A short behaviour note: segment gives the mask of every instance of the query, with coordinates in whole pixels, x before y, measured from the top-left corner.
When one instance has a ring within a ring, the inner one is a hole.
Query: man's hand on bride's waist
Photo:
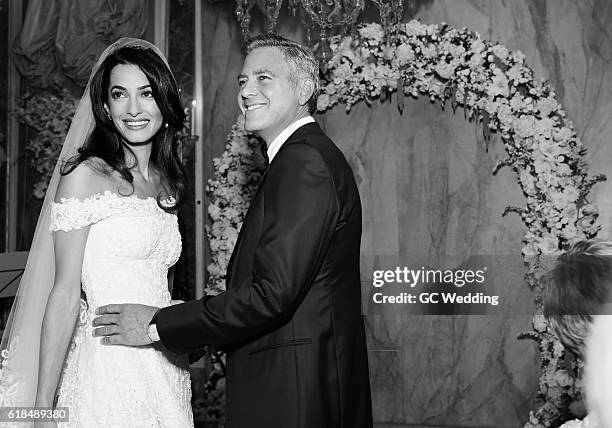
[[[104,345],[117,345],[140,346],[148,345],[153,343],[148,334],[149,325],[153,317],[159,308],[140,304],[110,304],[96,308],[96,316],[91,324],[94,326],[93,337],[101,337],[101,343]]]

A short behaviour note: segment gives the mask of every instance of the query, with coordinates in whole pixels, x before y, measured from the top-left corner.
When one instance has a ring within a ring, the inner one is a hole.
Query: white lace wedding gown
[[[80,318],[68,353],[60,385],[57,407],[69,407],[69,423],[58,425],[62,427],[92,428],[97,427],[132,428],[157,427],[180,428],[194,426],[191,405],[191,389],[187,358],[149,347],[101,346],[99,338],[92,337],[92,321],[96,307],[112,303],[139,303],[159,307],[169,306],[170,302],[167,280],[168,269],[177,261],[181,250],[181,240],[175,215],[167,213],[158,207],[155,198],[142,199],[135,196],[123,197],[107,191],[81,201],[73,198],[64,200],[52,206],[51,230],[69,231],[91,225],[85,250],[82,271],[82,286],[87,298],[87,305],[82,304]]]

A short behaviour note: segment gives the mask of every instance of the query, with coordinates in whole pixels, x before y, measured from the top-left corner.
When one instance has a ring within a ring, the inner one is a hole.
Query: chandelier
[[[376,5],[378,7],[381,18],[381,23],[385,32],[386,37],[395,38],[397,33],[398,24],[401,23],[403,12],[403,0],[372,0]]]
[[[299,8],[301,18],[307,30],[307,42],[312,45],[312,33],[318,33],[316,53],[324,64],[331,56],[328,39],[338,32],[349,33],[354,29],[360,14],[364,9],[367,0],[236,0],[235,14],[241,28],[242,33],[245,40],[249,35],[253,8],[257,7],[264,15],[266,19],[266,31],[273,32],[277,29],[279,15],[284,2],[295,17]],[[387,36],[392,38],[397,25],[401,20],[403,9],[403,0],[370,0],[378,8],[381,18],[381,22]]]

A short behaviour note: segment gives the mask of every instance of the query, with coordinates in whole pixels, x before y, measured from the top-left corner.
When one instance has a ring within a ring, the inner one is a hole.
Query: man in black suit
[[[275,35],[258,36],[247,44],[244,65],[238,80],[239,88],[238,101],[245,118],[245,128],[266,140],[270,162],[245,219],[228,267],[226,291],[218,295],[161,309],[138,305],[110,305],[100,308],[94,324],[103,327],[95,331],[105,344],[145,345],[159,337],[164,346],[177,353],[199,353],[207,344],[227,351],[226,428],[359,428],[372,426],[371,404],[365,334],[361,313],[359,259],[361,232],[361,206],[357,188],[351,169],[342,153],[322,131],[310,114],[314,112],[319,83],[317,62],[310,51],[298,44]]]

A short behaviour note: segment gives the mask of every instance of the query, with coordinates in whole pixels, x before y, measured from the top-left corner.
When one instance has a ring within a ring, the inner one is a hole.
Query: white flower
[[[383,58],[387,60],[391,60],[394,56],[395,52],[395,48],[392,46],[386,45],[382,48],[383,54]]]
[[[479,39],[474,40],[471,45],[470,50],[471,51],[475,53],[480,53],[484,51],[486,46],[485,45],[482,40],[478,38]]]
[[[426,34],[426,26],[421,23],[415,20],[413,20],[407,23],[406,22],[404,29],[405,33],[409,36],[415,36],[422,35]]]
[[[452,43],[449,43],[446,47],[447,52],[454,58],[456,58],[458,63],[463,61],[462,54],[466,53],[466,49],[461,45],[457,45]]]
[[[540,111],[541,117],[546,118],[554,111],[555,111],[559,108],[559,104],[554,98],[550,97],[545,97],[547,98],[542,98],[537,100],[536,104],[539,111]]]
[[[533,320],[533,327],[535,331],[540,332],[544,332],[546,329],[548,324],[544,316],[542,315],[534,315]]]
[[[556,159],[560,155],[563,153],[563,149],[554,141],[550,139],[544,138],[538,138],[538,148],[541,153],[546,156],[550,158]]]
[[[237,221],[237,220],[242,218],[242,213],[238,212],[234,207],[229,207],[224,210],[224,213],[225,217],[231,220]]]
[[[350,60],[354,62],[355,56],[353,45],[353,41],[351,37],[346,37],[339,46],[337,50],[337,54],[336,55],[350,59]]]
[[[358,62],[358,63],[354,65],[362,65],[369,62],[372,55],[372,51],[366,47],[364,46],[359,46],[355,51],[357,58],[355,58]]]
[[[497,113],[497,108],[498,110],[499,103],[491,99],[487,99],[489,100],[486,100],[484,109],[491,115],[493,115]]]
[[[241,186],[245,184],[249,181],[249,178],[245,175],[243,171],[238,170],[235,170],[228,172],[227,179],[230,184],[239,185]]]
[[[512,60],[515,62],[519,64],[523,64],[524,63],[525,55],[520,51],[514,51],[512,54]]]
[[[538,175],[538,181],[540,189],[547,188],[551,185],[551,181],[554,179],[555,175],[556,164],[555,161],[544,156],[539,156],[534,159],[533,163],[535,171]]]
[[[225,231],[225,236],[229,244],[230,242],[231,244],[232,249],[233,247],[236,242],[238,237],[238,233],[237,229],[230,228]]]
[[[440,94],[444,86],[442,82],[434,75],[430,74],[427,78],[423,80],[423,90],[430,93],[435,94]]]
[[[519,179],[523,189],[527,194],[534,194],[536,190],[535,183],[535,178],[529,172],[525,171],[521,171],[519,175]]]
[[[435,45],[431,43],[427,44],[429,45],[422,47],[421,52],[424,57],[429,59],[437,56],[437,50]]]
[[[568,187],[561,191],[555,190],[549,190],[548,195],[553,205],[559,208],[562,208],[571,204],[575,204],[579,196],[578,191],[575,187]]]
[[[515,112],[520,112],[524,110],[526,102],[526,100],[521,94],[517,93],[515,93],[510,99],[510,105],[511,109]]]
[[[496,56],[503,61],[507,61],[506,60],[508,56],[508,49],[504,46],[499,44],[497,45],[492,46],[491,50],[495,56]]]
[[[398,61],[400,65],[407,63],[413,60],[414,60],[415,54],[413,50],[410,46],[406,44],[402,44],[397,48],[396,52],[396,56]]]
[[[360,36],[365,38],[370,39],[377,41],[381,41],[384,37],[384,32],[380,24],[375,23],[371,23],[363,26],[358,29],[358,32]]]
[[[484,62],[484,57],[479,53],[475,53],[475,54],[471,56],[469,63],[470,68],[472,69],[476,69],[480,67]]]
[[[540,240],[537,245],[543,255],[555,255],[559,253],[559,239],[555,236],[549,234],[545,234]]]
[[[211,204],[210,204],[208,208],[208,211],[209,215],[213,221],[218,219],[220,216],[220,209],[217,205]]]
[[[506,75],[508,79],[513,81],[514,87],[518,84],[526,82],[527,80],[524,76],[522,70],[522,68],[517,66],[513,66],[506,70]]]
[[[568,386],[572,384],[571,377],[570,379],[566,371],[562,370],[558,370],[554,376],[555,381],[562,387]],[[555,341],[553,347],[553,355],[558,358],[561,357],[564,350],[565,349],[562,343],[558,341]]]
[[[450,79],[454,76],[456,67],[455,65],[446,63],[447,62],[439,62],[434,68],[434,69],[439,76],[445,79]]]
[[[499,96],[508,97],[510,93],[508,84],[508,80],[506,76],[500,68],[496,67],[493,70],[492,83],[489,85],[487,90],[490,96]]]
[[[330,107],[330,98],[328,94],[320,94],[317,99],[317,110],[319,111],[323,111],[327,110],[328,107]]]
[[[567,127],[564,127],[560,128],[556,128],[553,132],[553,138],[557,141],[563,141],[563,142],[568,140],[572,137],[573,133],[572,130]]]
[[[46,182],[37,182],[34,186],[33,194],[35,198],[39,199],[43,199],[45,196],[48,185],[48,183]]]
[[[500,102],[498,109],[498,118],[502,123],[511,125],[514,117],[512,113],[511,108],[506,103],[502,102]]]
[[[525,138],[532,137],[535,133],[535,117],[528,115],[523,115],[518,118],[514,118],[514,128],[517,135],[521,138]]]

